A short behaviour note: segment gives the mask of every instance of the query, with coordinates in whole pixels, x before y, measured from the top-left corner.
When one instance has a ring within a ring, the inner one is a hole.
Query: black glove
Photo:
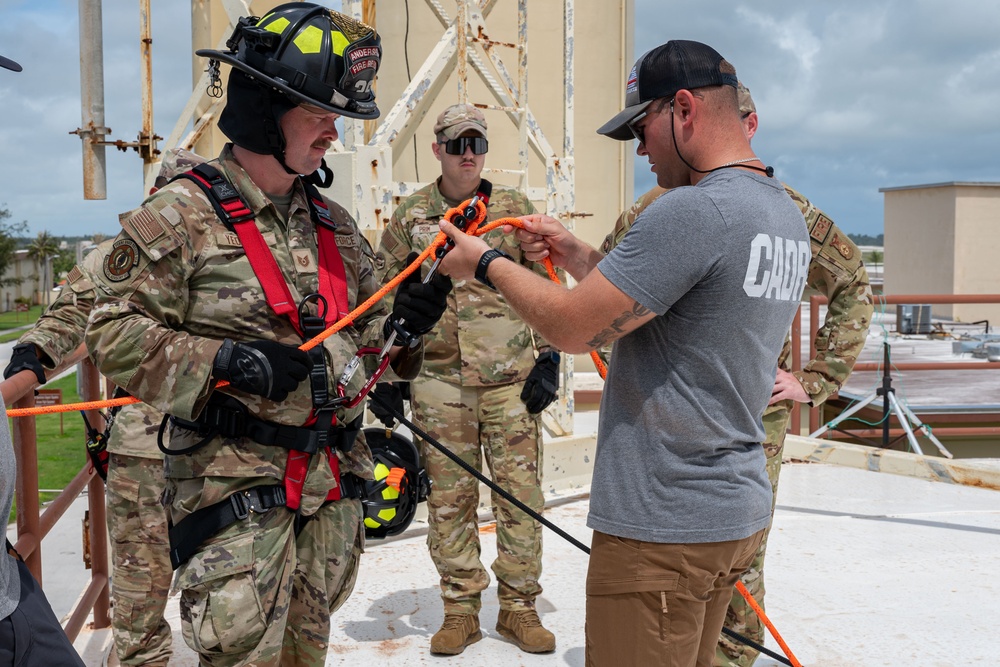
[[[402,414],[404,410],[404,399],[409,401],[409,383],[395,383],[383,382],[377,383],[372,393],[386,403]],[[391,428],[396,420],[396,416],[379,402],[375,400],[369,400],[369,408],[374,416],[388,428]]]
[[[300,349],[273,341],[256,341],[245,343],[236,343],[226,338],[214,360],[213,375],[217,379],[229,381],[234,388],[250,393],[257,394],[277,402],[283,401],[309,374],[312,364],[310,356]]]
[[[559,386],[559,374],[560,356],[558,352],[549,350],[539,355],[524,384],[520,397],[525,404],[530,414],[539,414],[556,399]]]
[[[4,379],[8,379],[13,375],[25,369],[33,371],[38,379],[39,384],[45,384],[47,380],[45,374],[44,368],[38,357],[36,346],[31,343],[23,343],[14,346],[10,362],[3,372]]]
[[[421,270],[417,269],[398,286],[395,296],[393,310],[386,323],[386,335],[393,329],[402,334],[404,338],[414,338],[430,331],[443,314],[447,307],[447,296],[452,288],[451,278],[436,272],[427,285],[421,282]],[[406,264],[410,264],[418,258],[418,253],[414,252],[407,257]]]

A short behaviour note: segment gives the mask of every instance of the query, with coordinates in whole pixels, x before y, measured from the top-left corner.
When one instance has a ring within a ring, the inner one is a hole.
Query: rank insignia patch
[[[824,215],[819,215],[810,232],[810,237],[815,241],[820,244],[824,243],[832,227],[832,221]]]

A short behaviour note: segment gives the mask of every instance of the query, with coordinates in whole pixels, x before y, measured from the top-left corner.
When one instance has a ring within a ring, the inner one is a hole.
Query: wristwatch
[[[513,261],[511,256],[504,252],[496,249],[491,248],[484,253],[480,258],[475,271],[475,276],[476,280],[485,285],[491,289],[496,290],[495,286],[489,279],[487,275],[488,266],[494,260],[500,257]]]

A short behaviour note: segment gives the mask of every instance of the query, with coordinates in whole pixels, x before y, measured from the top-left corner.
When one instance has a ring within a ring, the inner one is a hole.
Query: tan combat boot
[[[543,627],[537,613],[534,609],[516,611],[500,610],[496,630],[503,636],[515,642],[521,650],[531,653],[547,653],[555,650],[555,638],[553,634]]]
[[[478,616],[474,614],[446,614],[441,629],[431,637],[430,653],[434,654],[455,655],[462,653],[467,646],[478,641],[482,638]]]

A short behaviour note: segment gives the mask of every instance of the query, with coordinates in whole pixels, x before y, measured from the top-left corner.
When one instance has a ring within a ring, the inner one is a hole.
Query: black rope
[[[399,421],[431,445],[502,497],[534,519],[589,555],[590,549],[560,528],[534,511],[452,452],[410,421],[393,406],[374,392],[370,392],[369,397],[391,413]]]
[[[722,633],[726,635],[786,665],[793,665],[786,657],[779,654],[766,648],[762,645],[723,626]]]
[[[520,509],[536,521],[549,528],[554,532],[584,552],[589,555],[592,551],[588,547],[514,497],[490,479],[484,475],[414,424],[386,400],[372,391],[368,397],[389,412],[400,422],[432,446],[457,464],[502,497]],[[792,663],[786,658],[765,648],[752,640],[724,627],[723,632],[730,637],[775,659],[782,663],[790,666]]]

